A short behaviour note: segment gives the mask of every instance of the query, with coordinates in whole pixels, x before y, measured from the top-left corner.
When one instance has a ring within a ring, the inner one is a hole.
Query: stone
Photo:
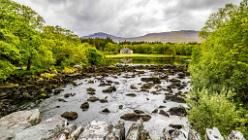
[[[123,115],[122,114],[121,119],[125,120],[134,121],[136,121],[142,119],[144,121],[149,121],[151,118],[151,116],[146,114],[142,114],[132,113],[127,113]]]
[[[147,84],[143,84],[141,87],[141,91],[149,91],[149,89],[151,89],[153,85],[152,83],[145,83]]]
[[[129,129],[127,133],[126,140],[140,140],[142,130],[144,129],[143,122],[144,121],[140,120],[137,122],[132,124]]]
[[[211,129],[207,128],[206,131],[205,135],[206,139],[207,140],[224,140],[224,138],[219,131],[218,128],[215,127]]]
[[[106,122],[100,121],[92,121],[91,123],[86,126],[84,130],[80,135],[78,139],[79,140],[104,140],[107,135],[109,132],[109,126]]]
[[[199,133],[193,129],[190,129],[189,132],[188,139],[191,140],[201,140],[201,137]]]
[[[168,100],[179,103],[186,103],[185,99],[184,98],[179,96],[180,95],[166,95],[166,100]]]
[[[105,140],[125,140],[125,126],[123,121],[118,121],[118,123],[109,130],[109,132],[105,138]]]
[[[91,88],[87,88],[87,93],[91,95],[95,95],[96,90],[95,89],[90,87]]]
[[[140,134],[140,136],[139,140],[152,140],[148,131],[146,130],[142,130]]]
[[[58,98],[58,101],[61,102],[68,102],[66,100],[62,98]]]
[[[76,140],[79,136],[83,130],[83,128],[84,127],[80,126],[76,128],[77,129],[73,131],[70,136],[73,140]]]
[[[232,130],[227,139],[228,140],[245,140],[245,139],[242,133],[241,132]]]
[[[94,80],[89,80],[88,82],[89,84],[93,84],[94,82]]]
[[[131,97],[136,97],[137,95],[133,93],[129,93],[125,95]]]
[[[166,106],[160,105],[158,108],[162,109],[160,108],[166,108]]]
[[[184,132],[180,130],[176,129],[175,130],[173,129],[169,129],[171,130],[164,129],[163,132],[163,138],[161,139],[166,140],[188,140],[188,138]]]
[[[43,121],[37,125],[30,127],[20,132],[16,133],[15,137],[13,138],[16,140],[37,140],[46,139],[50,139],[56,136],[54,135],[64,128],[65,121],[62,117],[58,116],[55,116],[55,117],[48,119],[44,121]]]
[[[155,109],[151,112],[154,113],[158,113],[158,109]]]
[[[92,96],[88,98],[87,101],[94,102],[98,101],[99,99],[99,98],[95,96]]]
[[[139,110],[134,110],[135,113],[140,114],[144,114],[146,112]]]
[[[174,115],[184,117],[187,115],[187,111],[186,110],[184,107],[172,107],[174,108],[170,108],[168,112],[171,114],[169,115]]]
[[[63,91],[65,90],[63,89],[56,89],[53,91],[54,95],[57,95]]]
[[[102,91],[104,93],[111,93],[116,91],[116,87],[115,86],[111,86],[107,88]]]
[[[169,117],[169,114],[163,110],[160,110],[159,113],[160,114],[164,116]]]
[[[40,112],[38,109],[34,109],[34,110],[25,111],[21,111],[15,112],[6,116],[2,117],[0,120],[0,138],[4,140],[7,139],[9,139],[15,136],[15,134],[20,132],[30,127],[39,123],[41,119]]]
[[[123,109],[123,105],[119,105],[119,109]]]
[[[107,103],[109,101],[106,99],[99,99],[100,103]]]
[[[177,124],[169,124],[169,126],[175,129],[179,129],[183,128],[183,125]]]
[[[132,89],[136,89],[138,88],[134,85],[131,85],[130,88]]]
[[[143,77],[142,76],[141,81],[146,82],[153,82],[155,84],[160,84],[161,83],[160,79],[156,77],[152,77],[148,78]]]
[[[107,108],[106,108],[101,111],[104,113],[110,113],[109,109]]]
[[[87,102],[85,102],[81,104],[80,108],[84,110],[82,111],[84,111],[88,109],[89,109],[89,103]]]
[[[66,93],[65,95],[64,93],[64,98],[68,98],[76,95],[74,94],[76,93]]]
[[[77,112],[65,112],[60,116],[69,120],[73,120],[77,119],[78,115]]]

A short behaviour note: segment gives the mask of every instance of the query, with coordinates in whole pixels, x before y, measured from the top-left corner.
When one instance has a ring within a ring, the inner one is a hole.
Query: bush
[[[90,47],[86,50],[86,55],[88,64],[93,65],[98,65],[103,63],[103,56],[96,48]]]
[[[204,89],[200,91],[192,91],[189,95],[188,103],[192,106],[192,109],[188,111],[189,115],[188,117],[193,127],[202,135],[204,135],[205,131],[206,128],[210,128],[215,127],[219,128],[220,132],[225,135],[228,135],[231,131],[232,130],[237,129],[240,124],[239,123],[240,118],[238,112],[236,112],[235,104],[230,101],[229,98],[233,93],[231,92],[226,93],[224,90],[219,94],[215,93],[211,93]]]

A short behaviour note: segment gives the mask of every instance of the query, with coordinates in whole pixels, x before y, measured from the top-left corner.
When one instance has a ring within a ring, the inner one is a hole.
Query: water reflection
[[[132,58],[106,58],[106,62],[108,65],[121,63],[126,64],[162,64],[160,65],[165,64],[188,64],[190,62],[190,58],[174,57],[134,57]]]

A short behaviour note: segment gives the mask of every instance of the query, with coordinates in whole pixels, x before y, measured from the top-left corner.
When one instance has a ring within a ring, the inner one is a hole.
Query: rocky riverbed
[[[19,82],[19,86],[12,89],[1,89],[2,93],[11,93],[17,95],[16,91],[19,92],[19,99],[25,99],[29,96],[30,100],[39,92],[42,90],[46,93],[46,99],[41,98],[37,98],[36,102],[31,106],[24,104],[29,108],[40,108],[42,121],[43,121],[58,115],[66,119],[70,122],[83,127],[87,126],[91,121],[103,121],[109,124],[117,124],[119,120],[125,121],[124,126],[127,130],[132,124],[140,119],[144,121],[144,127],[153,139],[160,138],[163,134],[163,130],[175,130],[184,129],[188,130],[189,124],[186,117],[188,108],[185,102],[185,97],[190,88],[190,81],[186,66],[176,66],[168,65],[164,66],[150,65],[143,65],[123,66],[114,66],[94,68],[87,68],[80,70],[75,74],[61,76],[46,83],[43,81],[37,81],[33,83],[31,79],[28,83],[34,88],[27,87],[27,84],[23,85]],[[18,110],[18,104],[16,104],[15,109]],[[8,98],[4,98],[4,100],[8,101]],[[23,95],[23,91],[27,92]],[[1,110],[5,109],[3,106]]]

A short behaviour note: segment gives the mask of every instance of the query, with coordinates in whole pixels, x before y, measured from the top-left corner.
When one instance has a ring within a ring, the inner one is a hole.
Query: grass
[[[104,57],[109,58],[123,58],[127,57],[131,58],[138,57],[145,57],[143,58],[147,57],[151,58],[152,57],[156,58],[161,57],[173,57],[173,55],[158,54],[116,54],[112,55],[107,55]],[[176,56],[174,57],[186,58],[190,58],[190,56]]]

